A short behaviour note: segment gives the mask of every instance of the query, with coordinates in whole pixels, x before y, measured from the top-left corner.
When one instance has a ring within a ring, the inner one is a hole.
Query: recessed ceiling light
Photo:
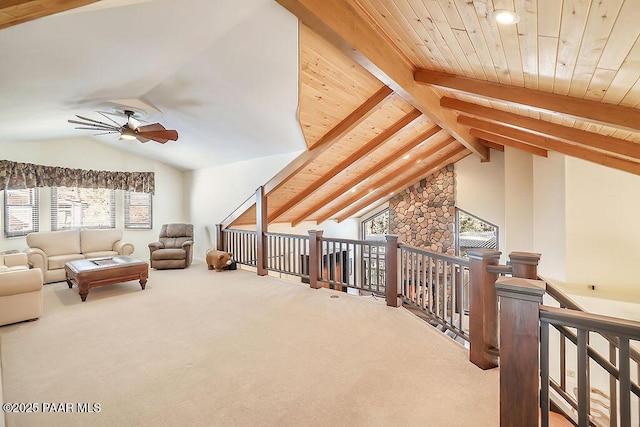
[[[410,155],[408,154],[403,157],[405,159],[409,159],[410,157]]]
[[[506,25],[515,24],[519,22],[520,18],[515,12],[508,10],[504,9],[500,9],[493,12],[492,17],[497,23]]]

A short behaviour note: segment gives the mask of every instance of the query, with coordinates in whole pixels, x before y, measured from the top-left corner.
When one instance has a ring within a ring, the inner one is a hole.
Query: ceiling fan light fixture
[[[121,139],[130,140],[135,140],[137,136],[134,130],[126,126],[121,129]]]
[[[516,24],[521,18],[514,12],[509,10],[503,9],[498,9],[493,12],[492,15],[493,20],[499,24],[508,25]]]

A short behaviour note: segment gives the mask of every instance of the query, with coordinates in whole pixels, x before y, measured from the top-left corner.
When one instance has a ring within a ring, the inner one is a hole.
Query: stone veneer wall
[[[453,255],[455,251],[455,236],[454,232],[455,218],[455,181],[453,165],[449,165],[408,188],[393,197],[389,202],[389,208],[390,234],[397,234],[400,242],[434,251]]]

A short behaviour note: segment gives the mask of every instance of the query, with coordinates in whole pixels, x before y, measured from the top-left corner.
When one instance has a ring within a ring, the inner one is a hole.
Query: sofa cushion
[[[80,249],[83,254],[95,252],[108,251],[112,251],[115,242],[122,239],[122,231],[115,229],[82,229],[80,236]]]
[[[185,260],[185,250],[181,249],[160,249],[152,252],[152,260]]]
[[[26,239],[28,247],[35,248],[39,248],[45,252],[48,256],[52,256],[70,254],[80,254],[80,231],[76,229],[71,230],[46,232],[37,232],[28,234]]]
[[[49,263],[48,268],[49,270],[60,269],[65,267],[65,263],[76,260],[82,259],[86,258],[81,254],[77,253],[75,254],[71,254],[52,256],[48,257]]]
[[[118,252],[114,251],[100,251],[96,252],[90,252],[81,254],[86,258],[88,259],[91,258],[97,258],[112,257],[118,255]]]
[[[42,289],[42,274],[40,269],[34,269],[17,272],[8,272],[0,273],[0,296],[6,296],[25,293],[38,291]]]

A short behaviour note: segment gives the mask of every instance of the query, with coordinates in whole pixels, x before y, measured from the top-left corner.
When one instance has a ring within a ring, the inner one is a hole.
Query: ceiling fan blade
[[[95,127],[75,127],[75,129],[85,130],[100,131],[106,131],[109,133],[116,133],[117,131],[105,128]]]
[[[68,120],[69,123],[73,123],[75,125],[87,126],[88,128],[96,130],[107,130],[116,131],[120,128],[118,128],[114,126],[106,126],[98,125],[91,123],[80,122],[76,120]]]
[[[113,123],[117,126],[119,127],[122,126],[110,117],[108,116],[104,113],[100,111],[97,112],[107,119]]]
[[[176,141],[178,138],[178,132],[174,130],[159,130],[155,131],[137,131],[136,134],[145,138],[153,140],[157,142],[164,143],[168,141],[168,140],[172,140]]]
[[[156,123],[152,124],[138,127],[137,130],[139,132],[158,131],[162,131],[166,130],[164,126],[159,123]]]
[[[96,120],[88,118],[78,115],[75,116],[79,118],[82,120],[83,120],[96,123],[105,126],[113,126],[113,125]]]

